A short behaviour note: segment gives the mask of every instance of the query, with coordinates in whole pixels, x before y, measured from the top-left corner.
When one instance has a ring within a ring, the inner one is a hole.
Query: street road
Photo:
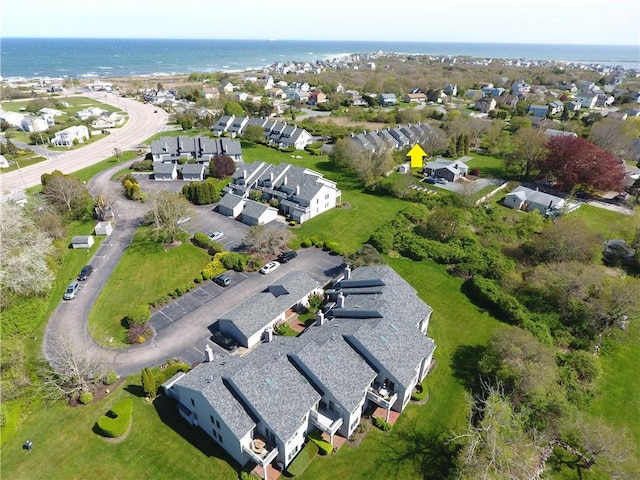
[[[92,165],[112,156],[116,147],[124,151],[134,148],[152,135],[166,128],[168,113],[150,104],[144,104],[135,100],[103,92],[90,92],[82,95],[127,112],[129,120],[123,127],[111,130],[112,134],[91,144],[55,156],[51,155],[50,159],[17,171],[7,173],[0,176],[0,182],[3,190],[23,189],[40,184],[42,174],[57,170],[68,174]]]

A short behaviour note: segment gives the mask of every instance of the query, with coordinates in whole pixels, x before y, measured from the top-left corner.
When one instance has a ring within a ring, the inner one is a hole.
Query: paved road
[[[127,111],[129,118],[128,122],[121,128],[112,130],[112,134],[84,147],[57,155],[50,155],[50,159],[17,171],[9,172],[0,176],[0,182],[4,189],[22,189],[40,184],[41,175],[57,169],[67,174],[89,166],[113,155],[114,148],[125,150],[134,148],[152,135],[165,129],[169,114],[149,104],[144,104],[135,100],[101,92],[83,94],[86,96],[119,109]]]

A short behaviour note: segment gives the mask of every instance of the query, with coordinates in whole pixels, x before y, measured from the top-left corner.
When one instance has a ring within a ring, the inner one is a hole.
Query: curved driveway
[[[57,170],[68,174],[99,162],[113,155],[114,148],[119,148],[124,151],[134,148],[152,135],[164,129],[168,120],[168,113],[150,104],[144,104],[135,100],[101,92],[91,92],[83,95],[127,112],[129,120],[122,128],[113,129],[111,135],[83,147],[60,154],[52,155],[50,159],[28,167],[1,175],[0,182],[4,188],[13,189],[22,189],[40,184],[42,174]]]

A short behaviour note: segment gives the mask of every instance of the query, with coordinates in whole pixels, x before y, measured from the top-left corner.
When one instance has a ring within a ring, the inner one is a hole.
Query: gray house
[[[153,170],[154,180],[159,181],[171,181],[177,179],[177,166],[173,163],[153,162]]]
[[[385,106],[392,106],[397,104],[397,99],[395,94],[391,93],[382,93],[378,95],[377,99],[380,105]]]
[[[182,165],[181,170],[183,181],[201,181],[204,179],[205,171],[205,165],[196,163],[197,164],[186,164]]]
[[[426,163],[424,170],[424,173],[429,176],[443,178],[449,181],[455,181],[462,177],[466,176],[469,168],[464,162],[470,157],[464,157],[457,160],[449,160],[438,157],[435,161]]]
[[[559,214],[565,206],[565,199],[536,190],[531,189],[523,186],[519,186],[511,192],[505,195],[504,201],[504,205],[517,210],[524,210],[526,211],[537,210],[544,216]]]

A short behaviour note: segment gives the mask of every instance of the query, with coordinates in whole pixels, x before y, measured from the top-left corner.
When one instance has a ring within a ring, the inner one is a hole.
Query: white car
[[[217,241],[221,240],[224,236],[224,233],[221,231],[214,231],[214,232],[209,235],[209,236],[213,241]]]
[[[273,261],[266,264],[261,268],[259,272],[262,274],[267,275],[279,268],[280,264],[280,263],[276,261]]]

